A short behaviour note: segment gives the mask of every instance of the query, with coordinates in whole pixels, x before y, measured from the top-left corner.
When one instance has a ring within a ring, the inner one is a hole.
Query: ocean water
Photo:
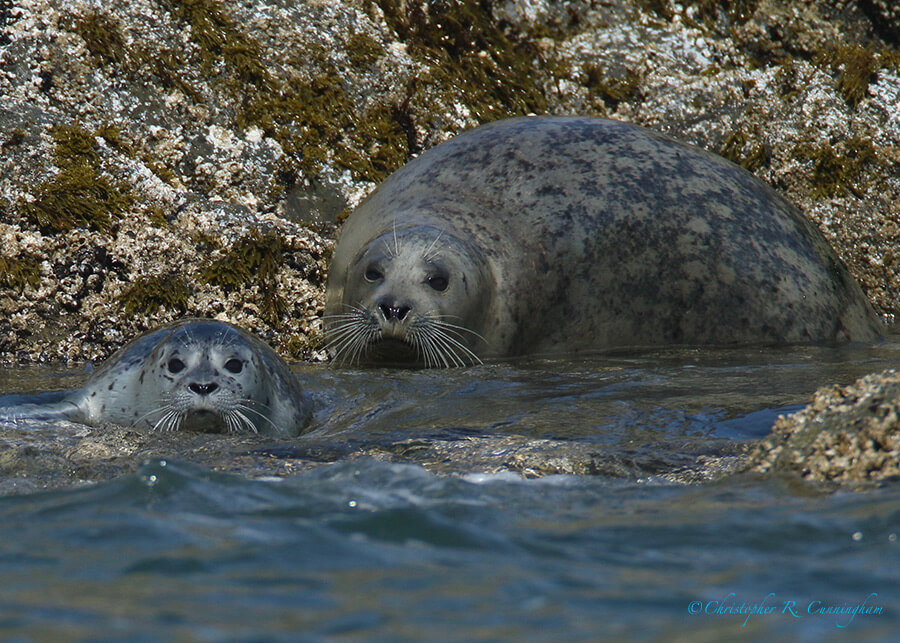
[[[684,640],[895,640],[900,627],[900,484],[890,482],[866,492],[830,492],[786,478],[739,475],[707,484],[677,485],[652,474],[616,477],[555,475],[531,479],[512,472],[486,474],[474,469],[439,476],[422,465],[349,457],[283,477],[259,477],[216,472],[185,459],[150,458],[136,472],[89,485],[0,497],[0,639],[30,641],[88,640],[311,641],[591,641],[607,639]],[[366,441],[436,434],[514,435],[572,441],[599,449],[624,449],[643,444],[673,450],[709,441],[742,442],[765,436],[776,414],[799,409],[818,385],[849,382],[860,375],[897,365],[900,343],[865,349],[809,348],[737,351],[670,351],[636,357],[614,356],[582,361],[536,361],[449,371],[349,371],[310,366],[297,367],[319,402],[314,432],[296,440]],[[0,394],[69,387],[69,378],[39,369],[0,370]]]

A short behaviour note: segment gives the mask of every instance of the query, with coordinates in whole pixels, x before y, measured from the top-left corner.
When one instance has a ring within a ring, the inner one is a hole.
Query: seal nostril
[[[399,321],[404,321],[411,309],[409,306],[392,306],[386,303],[381,303],[377,306],[386,322],[394,320]]]
[[[199,395],[208,395],[215,391],[219,386],[215,383],[208,383],[204,384],[196,383],[190,383],[188,388]]]

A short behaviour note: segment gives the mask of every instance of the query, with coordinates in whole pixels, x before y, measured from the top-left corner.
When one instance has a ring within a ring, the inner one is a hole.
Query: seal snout
[[[379,311],[386,322],[403,322],[411,310],[411,306],[400,304],[395,301],[383,299],[377,305]]]
[[[215,382],[201,383],[194,382],[189,384],[188,387],[191,391],[199,395],[204,396],[209,395],[218,389],[219,385]]]

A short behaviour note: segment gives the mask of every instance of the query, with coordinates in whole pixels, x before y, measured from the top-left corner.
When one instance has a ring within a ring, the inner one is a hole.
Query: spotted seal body
[[[725,159],[636,126],[603,119],[571,117],[525,117],[484,125],[431,149],[390,176],[346,221],[329,270],[326,298],[326,334],[336,361],[450,366],[526,354],[555,354],[628,347],[871,341],[882,333],[881,324],[855,281],[818,230],[799,211],[757,178]]]
[[[311,403],[296,377],[276,353],[261,340],[230,324],[209,320],[185,320],[140,336],[119,350],[90,379],[82,389],[55,395],[56,403],[5,409],[7,418],[62,418],[91,425],[110,423],[162,430],[189,430],[209,432],[247,432],[283,436],[298,435],[309,422]]]

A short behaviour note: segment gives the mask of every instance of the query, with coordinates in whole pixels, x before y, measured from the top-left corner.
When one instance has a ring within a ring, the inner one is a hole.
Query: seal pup
[[[220,321],[187,319],[144,334],[118,350],[89,380],[82,389],[44,394],[45,404],[21,404],[0,410],[0,416],[9,419],[65,419],[94,426],[110,423],[162,431],[183,430],[236,433],[247,432],[280,436],[295,436],[305,428],[311,417],[311,402],[287,364],[263,341],[235,326]]]
[[[631,124],[588,117],[523,117],[482,125],[426,152],[391,175],[346,220],[329,269],[324,320],[329,350],[335,362],[444,367],[527,354],[567,354],[608,349],[680,345],[730,345],[871,341],[883,334],[880,322],[859,287],[818,229],[782,197],[747,171],[718,156]]]

